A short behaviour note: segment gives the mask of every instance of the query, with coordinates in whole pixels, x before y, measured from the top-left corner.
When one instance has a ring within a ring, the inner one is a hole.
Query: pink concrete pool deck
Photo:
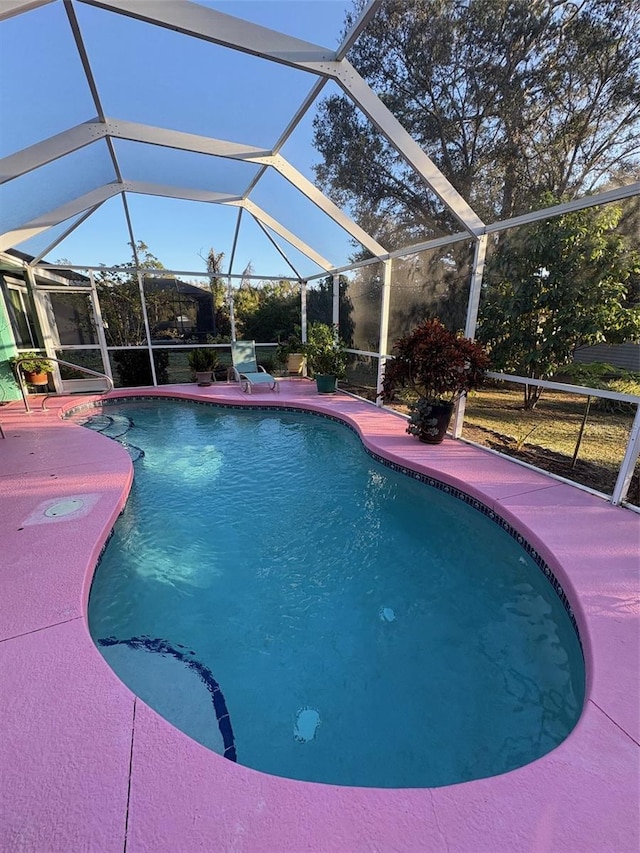
[[[427,474],[476,497],[513,525],[549,564],[571,601],[583,644],[587,674],[586,705],[576,728],[558,748],[535,762],[502,776],[441,788],[392,790],[341,787],[279,778],[237,765],[193,742],[134,696],[108,667],[90,638],[85,617],[89,588],[99,554],[127,498],[133,477],[131,459],[119,444],[62,418],[60,413],[88,401],[76,396],[49,400],[49,413],[25,413],[21,402],[0,407],[0,421],[6,434],[0,449],[0,852],[43,853],[147,853],[303,853],[396,853],[494,853],[562,851],[636,853],[640,844],[640,606],[639,601],[640,515],[465,443],[446,440],[440,447],[426,447],[405,434],[403,420],[343,394],[319,396],[310,382],[282,381],[279,395],[262,389],[249,398],[232,385],[179,385],[129,392],[138,395],[181,397],[248,405],[290,405],[333,415],[353,426],[374,453]],[[64,515],[45,515],[49,507],[76,499],[79,508]]]

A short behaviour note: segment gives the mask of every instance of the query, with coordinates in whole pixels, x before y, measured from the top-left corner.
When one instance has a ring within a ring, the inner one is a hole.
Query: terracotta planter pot
[[[24,375],[25,381],[29,384],[42,386],[48,384],[48,374],[45,372],[30,372],[24,371]]]

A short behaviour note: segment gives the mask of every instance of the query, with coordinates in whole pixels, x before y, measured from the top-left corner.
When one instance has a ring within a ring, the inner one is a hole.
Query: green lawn
[[[509,439],[511,443],[521,446],[535,445],[549,449],[571,458],[574,451],[585,409],[587,398],[556,392],[544,392],[536,408],[532,410],[524,410],[522,390],[510,388],[486,388],[468,397],[465,418],[465,424],[490,430]],[[618,466],[623,457],[633,420],[633,413],[604,413],[593,399],[579,454],[579,459],[601,464]]]
[[[535,410],[524,410],[521,388],[485,388],[470,396],[467,402],[463,432],[464,437],[514,456],[549,471],[608,494],[612,493],[627,444],[635,412],[605,412],[593,398],[576,463],[571,465],[585,409],[587,398],[558,392],[544,392]],[[640,503],[640,483],[637,466],[627,500],[635,504]]]

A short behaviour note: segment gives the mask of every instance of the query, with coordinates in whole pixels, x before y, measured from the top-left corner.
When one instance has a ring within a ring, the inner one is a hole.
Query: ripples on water
[[[565,610],[546,579],[521,547],[485,517],[453,498],[381,466],[367,456],[356,436],[339,424],[305,414],[229,411],[187,404],[132,404],[120,408],[134,422],[126,440],[142,449],[131,496],[96,574],[88,607],[93,638],[150,637],[183,647],[213,673],[225,697],[240,763],[281,776],[341,784],[388,787],[443,785],[504,772],[546,753],[565,738],[577,721],[583,700],[584,670],[579,644]],[[178,674],[180,662],[158,663],[156,654],[120,645],[100,649],[131,689],[187,733],[218,752],[222,742],[208,691],[195,670]]]

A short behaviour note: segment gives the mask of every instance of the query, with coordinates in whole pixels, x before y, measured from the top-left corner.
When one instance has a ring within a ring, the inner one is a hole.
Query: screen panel
[[[33,219],[102,186],[117,180],[113,165],[105,140],[100,140],[20,176],[0,186],[0,232],[19,227]]]
[[[124,180],[141,181],[198,190],[201,189],[241,196],[260,168],[257,164],[161,146],[123,140],[114,140],[114,145],[122,175]]]
[[[0,156],[6,156],[95,117],[96,111],[62,2],[35,9],[0,22],[0,78],[4,81],[0,89],[0,112],[3,117],[0,133]]]
[[[180,130],[263,147],[271,147],[314,81],[312,75],[151,24],[81,4],[77,12],[105,111],[108,115],[160,127]],[[113,44],[118,44],[118,62],[114,62]]]

